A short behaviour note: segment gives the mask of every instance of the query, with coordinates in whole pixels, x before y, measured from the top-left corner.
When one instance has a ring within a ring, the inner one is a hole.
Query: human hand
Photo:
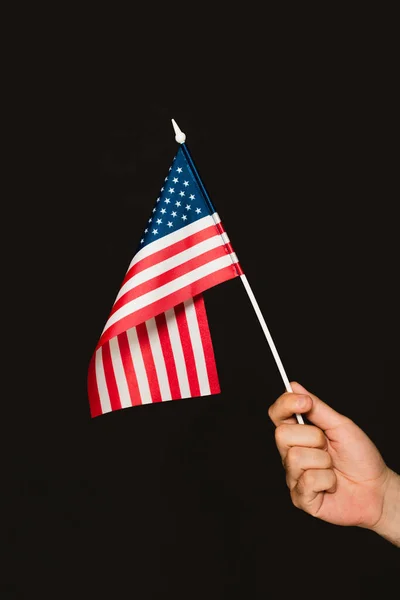
[[[269,415],[276,427],[275,434],[276,443],[286,472],[286,480],[293,504],[313,516],[333,524],[366,527],[384,535],[380,530],[380,524],[386,517],[385,496],[392,495],[395,484],[397,492],[400,479],[398,475],[388,468],[377,448],[367,435],[350,419],[334,410],[316,396],[310,393],[298,383],[292,382],[293,393],[285,392],[269,407]],[[313,425],[298,424],[293,414],[304,414]]]

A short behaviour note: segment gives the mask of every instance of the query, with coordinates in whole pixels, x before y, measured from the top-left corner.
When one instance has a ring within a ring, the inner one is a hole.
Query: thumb
[[[312,407],[306,414],[307,419],[315,425],[324,431],[344,423],[348,418],[336,411],[318,397],[307,390],[297,382],[291,382],[291,386],[294,393],[306,394],[310,396],[312,400]]]

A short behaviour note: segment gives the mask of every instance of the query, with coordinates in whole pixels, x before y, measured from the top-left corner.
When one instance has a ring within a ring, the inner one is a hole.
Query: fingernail
[[[296,404],[299,409],[305,408],[307,405],[308,401],[306,397],[304,396],[297,398]]]

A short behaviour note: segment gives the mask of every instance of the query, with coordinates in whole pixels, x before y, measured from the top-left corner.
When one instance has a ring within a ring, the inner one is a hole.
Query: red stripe
[[[117,337],[126,380],[129,390],[132,405],[138,405],[142,404],[140,392],[130,350],[128,337],[125,331]]]
[[[118,390],[113,366],[111,356],[110,346],[107,342],[102,348],[102,357],[103,365],[107,387],[110,399],[111,410],[121,409],[121,404]]]
[[[184,304],[182,303],[174,308],[175,313],[180,337],[185,361],[191,397],[200,396],[200,387],[198,379],[197,371],[193,349],[188,326]]]
[[[233,253],[235,253],[230,242],[225,242],[225,247],[228,254]],[[221,235],[225,233],[225,229],[221,222],[219,222],[216,226],[218,230],[218,231]],[[235,263],[235,265],[237,272],[238,276],[240,276],[244,274],[239,262]]]
[[[230,254],[235,254],[231,244],[230,242],[226,243],[225,244],[225,248],[227,253]],[[239,276],[243,274],[244,273],[241,267],[239,262],[237,262],[233,264],[235,264],[235,267]]]
[[[115,336],[151,318],[160,313],[165,312],[178,304],[214,286],[238,276],[233,264],[232,264],[208,275],[140,309],[132,313],[121,319],[109,327],[102,335],[98,343],[97,348]]]
[[[111,311],[110,316],[123,306],[132,300],[171,282],[177,278],[186,274],[197,268],[226,255],[227,252],[224,246],[219,246],[189,260],[184,263],[165,272],[157,275],[151,279],[138,285],[127,292],[116,301]]]
[[[228,254],[235,253],[230,242],[230,241],[226,242],[225,243],[225,247]],[[238,276],[240,276],[244,274],[239,262],[235,263],[235,265],[237,272]],[[222,222],[221,222],[216,225],[219,233],[222,235],[222,234],[226,233],[224,228],[222,224]]]
[[[96,374],[95,367],[95,352],[91,359],[89,364],[87,385],[88,387],[88,394],[91,416],[92,418],[103,414],[98,390]]]
[[[141,322],[136,328],[138,338],[143,358],[145,368],[152,398],[152,402],[161,402],[162,400],[153,356],[150,344],[147,328],[145,322]]]
[[[172,399],[179,399],[182,397],[177,373],[176,366],[169,334],[165,314],[165,312],[155,317],[155,318],[166,368]]]
[[[159,263],[175,255],[188,249],[205,240],[218,235],[218,229],[213,225],[206,228],[164,248],[140,260],[129,268],[122,283],[121,287],[132,277],[136,274],[155,264]]]
[[[219,233],[221,234],[225,233],[224,225],[223,227],[221,220],[220,222],[216,224],[216,226],[218,230]]]
[[[214,353],[208,322],[203,296],[199,295],[193,299],[195,307],[204,353],[210,388],[211,394],[215,394],[220,393],[220,388]]]

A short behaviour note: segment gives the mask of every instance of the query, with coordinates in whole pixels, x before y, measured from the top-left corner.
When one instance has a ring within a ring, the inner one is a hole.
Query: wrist
[[[376,524],[370,529],[400,548],[400,475],[389,469],[387,478],[385,483],[384,492],[382,513],[380,518]]]

